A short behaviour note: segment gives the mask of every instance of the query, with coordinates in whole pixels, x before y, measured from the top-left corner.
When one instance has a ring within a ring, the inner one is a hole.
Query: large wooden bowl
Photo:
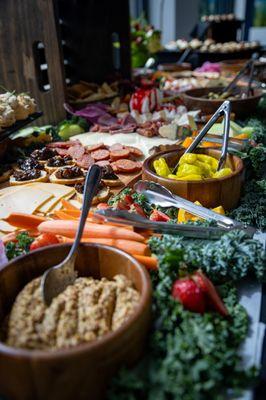
[[[221,87],[211,87],[209,88],[200,88],[192,89],[187,91],[182,94],[184,103],[186,107],[190,110],[201,110],[205,114],[213,114],[217,110],[224,100],[214,100],[205,98],[209,92],[217,92],[221,91]],[[236,116],[244,117],[254,112],[263,94],[261,90],[255,89],[253,96],[247,98],[231,100],[232,112],[234,112]]]
[[[105,390],[110,378],[122,364],[130,365],[138,360],[143,352],[150,321],[151,299],[151,285],[149,276],[145,269],[129,255],[117,249],[106,246],[90,244],[81,245],[76,264],[79,276],[92,276],[96,278],[105,277],[110,279],[117,274],[124,274],[133,281],[136,288],[140,293],[140,303],[133,315],[117,330],[107,334],[96,341],[71,348],[54,352],[40,351],[34,351],[12,348],[0,343],[0,395],[10,400],[56,400],[91,399],[96,400],[105,398]],[[58,263],[65,257],[69,250],[69,245],[56,245],[35,251],[28,255],[17,258],[0,271],[0,317],[1,323],[8,314],[16,296],[25,285],[34,278],[41,275],[47,268]]]
[[[143,168],[143,172],[142,176],[144,180],[148,180],[156,182],[168,188],[172,193],[194,202],[198,201],[205,207],[211,208],[222,205],[226,211],[237,207],[241,192],[241,188],[244,178],[244,168],[242,160],[238,157],[231,155],[227,155],[226,166],[230,167],[233,171],[232,175],[218,179],[207,179],[203,181],[186,181],[170,179],[161,177],[156,174],[153,168],[153,161],[161,157],[164,157],[170,167],[174,167],[186,149],[177,149],[170,151],[164,151],[151,156],[144,161]],[[220,155],[220,150],[209,148],[201,148],[194,151],[196,153],[206,154],[219,159]]]

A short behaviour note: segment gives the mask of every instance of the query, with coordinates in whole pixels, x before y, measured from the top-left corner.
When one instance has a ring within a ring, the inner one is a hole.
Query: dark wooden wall
[[[80,79],[88,81],[103,82],[107,78],[118,73],[125,78],[129,78],[131,73],[130,54],[130,35],[129,12],[129,4],[128,0],[57,0],[60,23],[61,38],[64,43],[63,48],[64,58],[67,62],[66,69],[66,76],[73,82]],[[112,35],[114,32],[118,38],[120,43],[120,50],[117,51],[116,58],[120,66],[115,65],[113,58],[113,52]]]
[[[47,0],[0,0],[0,84],[9,90],[29,92],[36,100],[38,104],[38,108],[44,112],[44,116],[38,121],[39,124],[50,123],[55,123],[61,120],[66,116],[63,107],[65,95],[64,71],[62,65],[62,59],[60,53],[60,47],[57,38],[57,32],[53,1]],[[40,71],[38,62],[45,62],[44,55],[45,54],[48,70]],[[47,92],[40,88],[43,80],[46,84],[49,80],[50,88]],[[44,43],[44,49],[34,49],[38,41]]]

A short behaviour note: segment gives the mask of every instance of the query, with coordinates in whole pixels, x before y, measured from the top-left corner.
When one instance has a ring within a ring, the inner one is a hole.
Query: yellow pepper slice
[[[192,153],[186,153],[188,154],[183,154],[180,159],[179,162],[180,165],[185,164],[193,164],[195,163],[197,159],[197,155]]]
[[[171,172],[164,158],[159,158],[159,159],[154,161],[153,166],[155,171],[157,175],[164,177],[168,177],[167,176],[172,173]]]
[[[215,170],[217,169],[218,165],[218,160],[216,158],[203,154],[197,154],[197,159],[200,161],[207,163]]]
[[[181,165],[180,165],[176,174],[179,178],[183,177],[187,175],[191,175],[193,174],[200,175],[202,174],[202,170],[198,166],[190,164],[183,164]]]
[[[202,220],[202,218],[196,216],[182,209],[179,209],[178,214],[178,221],[179,223],[183,223],[189,221],[189,220],[193,221]],[[225,215],[225,212],[222,206],[218,206],[218,207],[212,209],[212,211],[222,215]],[[195,201],[194,204],[199,205],[201,205],[201,203],[197,201]]]
[[[223,207],[222,206],[218,206],[218,207],[212,209],[212,211],[213,211],[219,214],[224,215],[225,215],[225,211]]]
[[[233,171],[229,168],[222,168],[222,169],[218,171],[213,174],[213,178],[222,178],[227,176],[231,174],[232,172]]]
[[[210,164],[207,163],[202,161],[197,160],[194,165],[198,166],[202,170],[202,174],[203,174],[205,178],[211,178],[214,172]]]

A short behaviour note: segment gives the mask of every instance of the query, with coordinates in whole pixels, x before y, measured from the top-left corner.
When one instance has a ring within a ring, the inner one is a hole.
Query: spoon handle
[[[91,167],[86,177],[84,188],[83,201],[82,206],[82,210],[80,218],[77,232],[73,244],[66,260],[68,261],[76,256],[76,252],[78,248],[83,232],[87,217],[94,196],[99,183],[101,179],[101,167],[95,164],[91,166]]]

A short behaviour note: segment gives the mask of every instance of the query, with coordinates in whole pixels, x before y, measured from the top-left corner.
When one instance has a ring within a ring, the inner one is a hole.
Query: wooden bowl
[[[224,60],[220,62],[221,72],[224,75],[233,74],[237,74],[245,64],[246,64],[248,60],[246,59],[234,59],[232,60]]]
[[[212,87],[208,88],[198,88],[189,90],[183,93],[183,100],[186,107],[190,110],[201,110],[205,114],[213,114],[223,102],[225,100],[214,100],[203,98],[210,92],[217,92],[221,91],[221,87]],[[254,96],[246,98],[240,99],[231,100],[232,111],[235,115],[245,117],[255,111],[258,104],[263,94],[261,90],[255,88],[254,92]]]
[[[149,276],[145,269],[133,258],[123,251],[107,246],[92,244],[83,244],[80,249],[76,262],[76,268],[80,276],[92,276],[96,278],[105,277],[110,279],[117,274],[123,274],[132,280],[136,288],[140,293],[140,302],[132,316],[117,330],[107,334],[96,341],[67,349],[55,351],[34,351],[12,348],[0,342],[0,394],[10,400],[48,400],[104,399],[106,387],[111,377],[122,364],[130,365],[138,360],[144,351],[146,336],[149,328],[151,307],[151,285]],[[44,248],[21,257],[17,258],[0,271],[0,315],[1,323],[8,314],[16,296],[28,282],[44,273],[46,269],[60,262],[69,251],[70,245],[57,245]]]
[[[154,172],[153,165],[153,161],[163,156],[166,160],[167,164],[171,167],[175,165],[186,149],[176,149],[171,151],[164,151],[151,156],[144,161],[143,168],[143,172],[142,176],[144,180],[154,181],[168,188],[172,193],[194,202],[199,201],[204,207],[213,208],[220,205],[222,205],[226,211],[237,207],[241,192],[241,188],[244,178],[244,168],[242,160],[238,157],[231,155],[227,155],[226,165],[232,169],[233,173],[229,176],[218,179],[207,179],[203,181],[187,181],[177,180],[160,177]],[[209,155],[218,159],[220,158],[220,150],[209,148],[201,148],[194,151],[196,153]]]

